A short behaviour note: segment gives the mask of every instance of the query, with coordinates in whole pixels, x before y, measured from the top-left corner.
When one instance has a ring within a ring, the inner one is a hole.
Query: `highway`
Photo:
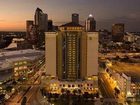
[[[102,94],[104,98],[103,103],[103,105],[119,105],[119,104],[114,94],[114,91],[111,86],[106,77],[104,73],[100,73],[99,78],[99,86]]]

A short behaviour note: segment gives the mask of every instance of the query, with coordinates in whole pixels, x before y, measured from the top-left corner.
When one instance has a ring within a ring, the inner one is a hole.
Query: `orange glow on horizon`
[[[22,22],[0,22],[0,31],[25,31],[26,25],[26,23]]]

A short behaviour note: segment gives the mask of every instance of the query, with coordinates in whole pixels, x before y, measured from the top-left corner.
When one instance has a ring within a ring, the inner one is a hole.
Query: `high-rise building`
[[[34,15],[35,19],[34,22],[35,20],[35,25],[37,29],[37,41],[38,39],[37,43],[37,47],[40,47],[44,45],[45,41],[45,36],[44,32],[47,32],[48,30],[48,15],[44,13],[43,12],[40,8],[37,8],[35,12],[35,17]]]
[[[112,27],[112,40],[115,42],[119,42],[123,41],[124,33],[125,28],[124,30],[124,24],[122,23],[116,23],[118,24],[113,24]]]
[[[53,21],[52,20],[48,20],[48,31],[53,31]]]
[[[75,13],[73,13],[72,16],[72,22],[79,24],[79,14]]]
[[[37,30],[34,24],[33,25],[33,21],[29,20],[27,20],[26,23],[26,40],[27,40],[29,44],[34,45],[36,45],[37,39],[37,31],[36,33]]]
[[[35,12],[35,24],[40,32],[41,31],[47,32],[48,28],[48,15],[44,13],[43,12],[40,8],[37,8]]]
[[[34,24],[35,23],[31,20],[27,20],[26,23],[26,35],[27,41],[30,36],[30,33],[31,29]]]
[[[98,37],[99,33],[97,32],[85,32],[84,27],[74,22],[72,22],[63,25],[59,27],[60,31],[58,32],[47,32],[45,33],[46,35],[45,41],[46,45],[46,64],[47,74],[49,74],[58,77],[59,80],[74,81],[79,80],[83,80],[87,77],[92,75],[97,76],[98,74]]]
[[[85,23],[85,28],[87,32],[95,32],[96,30],[96,22],[92,14],[91,13]]]

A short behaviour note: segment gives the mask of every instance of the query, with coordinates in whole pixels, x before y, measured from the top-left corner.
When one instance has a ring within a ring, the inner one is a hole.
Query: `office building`
[[[48,15],[44,13],[43,12],[40,8],[37,8],[35,13],[35,17],[34,15],[35,19],[34,22],[35,20],[35,25],[37,29],[37,47],[40,47],[44,45],[45,41],[45,36],[44,32],[47,32],[48,30]]]
[[[48,31],[53,31],[54,30],[53,27],[53,21],[52,20],[48,20]]]
[[[85,23],[85,28],[86,32],[95,32],[96,30],[96,22],[92,14],[91,13]]]
[[[30,37],[30,33],[31,29],[34,24],[35,23],[31,20],[27,20],[26,23],[26,38],[28,39]]]
[[[44,13],[43,12],[40,8],[37,8],[35,12],[35,18],[34,22],[35,20],[35,24],[40,32],[41,31],[47,32],[48,28],[48,15]]]
[[[72,22],[79,24],[79,14],[75,13],[73,13],[72,16]]]
[[[99,30],[99,43],[102,44],[108,44],[110,41],[111,43],[112,37],[111,33],[107,30]]]
[[[26,22],[26,39],[28,43],[32,46],[32,45],[36,45],[37,41],[37,28],[34,24],[33,21],[29,21],[31,20],[27,21]]]
[[[112,40],[115,42],[119,42],[123,41],[124,33],[124,24],[122,23],[116,23],[118,24],[113,24],[112,27]]]

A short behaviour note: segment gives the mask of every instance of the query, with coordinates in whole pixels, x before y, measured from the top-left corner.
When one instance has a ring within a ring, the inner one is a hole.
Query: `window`
[[[19,65],[22,65],[22,62],[19,62]]]
[[[27,66],[22,67],[25,69],[27,69]]]
[[[27,61],[24,61],[24,64],[27,64]]]
[[[17,71],[18,69],[18,67],[16,67],[15,66],[14,71]]]
[[[17,61],[14,65],[18,65]]]
[[[19,66],[19,70],[23,69],[22,65],[20,68]]]
[[[89,37],[89,40],[92,40],[92,37]]]

